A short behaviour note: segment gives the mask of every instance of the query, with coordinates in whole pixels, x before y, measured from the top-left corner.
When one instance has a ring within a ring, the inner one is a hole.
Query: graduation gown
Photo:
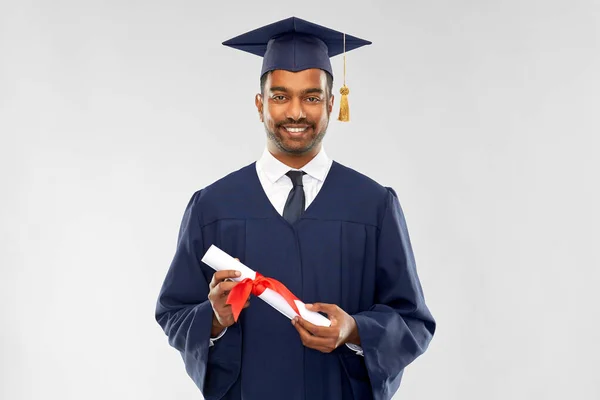
[[[187,372],[207,399],[291,400],[390,399],[399,387],[404,368],[425,351],[435,331],[435,322],[425,303],[402,210],[394,190],[380,185],[369,178],[334,161],[321,190],[299,220],[290,225],[273,207],[262,188],[253,163],[196,192],[189,202],[182,221],[176,252],[160,292],[156,307],[156,319],[168,337],[169,343],[181,353]],[[321,302],[336,304],[356,320],[364,356],[358,355],[343,344],[329,355],[303,346],[298,333],[289,320],[260,299],[252,299],[250,307],[243,310],[237,323],[229,327],[223,337],[209,347],[213,311],[207,297],[214,270],[200,261],[212,243],[261,274],[279,280],[305,303]]]

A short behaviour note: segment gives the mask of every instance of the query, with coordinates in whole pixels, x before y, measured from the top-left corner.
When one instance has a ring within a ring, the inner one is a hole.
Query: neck
[[[291,168],[300,169],[310,162],[319,152],[321,149],[322,144],[320,143],[308,152],[301,154],[293,154],[287,153],[282,151],[273,144],[268,142],[267,148],[270,153],[278,160]]]

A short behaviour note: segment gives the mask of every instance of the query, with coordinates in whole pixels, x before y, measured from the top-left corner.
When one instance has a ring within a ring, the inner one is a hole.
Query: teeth
[[[293,128],[289,127],[291,128],[284,128],[290,132],[295,133],[301,132],[307,129],[305,128],[307,127],[301,128]]]

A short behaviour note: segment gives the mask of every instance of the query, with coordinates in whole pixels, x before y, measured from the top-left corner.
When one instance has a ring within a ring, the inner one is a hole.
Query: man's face
[[[284,70],[275,70],[270,73],[265,84],[263,95],[257,95],[256,104],[269,139],[275,144],[280,151],[291,154],[305,154],[318,147],[325,135],[333,103],[333,96],[327,97],[327,82],[326,73],[319,69],[309,69],[297,72],[292,72]]]

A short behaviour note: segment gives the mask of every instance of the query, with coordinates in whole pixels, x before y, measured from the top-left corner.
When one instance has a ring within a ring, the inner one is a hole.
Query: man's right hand
[[[234,281],[228,281],[227,279],[237,278],[241,275],[239,271],[231,270],[223,270],[215,272],[209,285],[209,292],[208,297],[213,309],[213,321],[211,331],[211,337],[217,337],[225,328],[234,324],[234,319],[231,306],[225,303],[229,294],[229,292],[239,283]],[[244,308],[249,307],[249,301],[245,304]]]

